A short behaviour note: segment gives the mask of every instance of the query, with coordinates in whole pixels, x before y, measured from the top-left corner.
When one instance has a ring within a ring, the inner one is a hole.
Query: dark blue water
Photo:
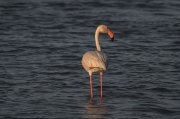
[[[75,118],[97,118],[120,119],[180,119],[180,11],[180,0],[100,0],[96,1],[88,0],[28,0],[1,0],[0,3],[0,118]],[[112,43],[108,36],[104,34],[100,34],[100,41],[102,50],[107,54],[110,60],[108,69],[103,75],[103,98],[99,98],[99,75],[93,75],[93,88],[94,98],[90,100],[89,87],[89,78],[88,74],[83,68],[81,64],[81,58],[86,51],[95,50],[94,35],[96,27],[101,24],[105,24],[115,32],[115,41]]]

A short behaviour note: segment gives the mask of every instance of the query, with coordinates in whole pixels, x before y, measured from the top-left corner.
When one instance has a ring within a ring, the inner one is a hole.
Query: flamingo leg
[[[91,98],[93,98],[92,85],[92,75],[90,75],[90,92]]]
[[[100,97],[102,97],[102,71],[100,74]]]

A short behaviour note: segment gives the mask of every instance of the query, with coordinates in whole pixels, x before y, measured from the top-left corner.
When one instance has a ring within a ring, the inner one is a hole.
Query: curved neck
[[[99,38],[99,29],[97,27],[95,34],[95,41],[96,47],[98,51],[101,51],[101,47],[100,46],[98,36]]]

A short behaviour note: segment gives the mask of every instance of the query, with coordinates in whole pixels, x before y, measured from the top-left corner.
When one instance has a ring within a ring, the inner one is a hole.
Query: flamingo
[[[95,33],[95,42],[97,50],[98,51],[89,51],[84,54],[82,58],[82,65],[87,72],[89,73],[90,79],[90,94],[91,98],[93,98],[92,83],[92,73],[100,73],[100,97],[102,97],[102,78],[103,70],[104,72],[107,68],[108,64],[108,58],[105,53],[101,51],[101,49],[98,38],[99,37],[99,33],[107,33],[110,37],[113,43],[114,38],[114,34],[112,30],[111,30],[105,25],[99,25],[96,30]]]

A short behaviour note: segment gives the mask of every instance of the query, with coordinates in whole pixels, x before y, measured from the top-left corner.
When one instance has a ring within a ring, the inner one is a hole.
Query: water
[[[86,0],[87,1],[79,0],[30,0],[1,0],[0,3],[0,96],[0,118],[75,118],[95,118],[128,119],[180,119],[180,35],[180,0],[138,0],[115,0],[111,1],[103,0],[96,1]],[[103,98],[99,98],[99,75],[93,75],[93,88],[94,98],[90,100],[89,87],[89,78],[88,74],[81,65],[81,60],[82,56],[86,51],[95,50],[94,35],[96,27],[101,24],[105,24],[115,32],[115,41],[111,42],[108,35],[100,35],[101,48],[108,56],[110,60],[108,69],[103,75]]]

